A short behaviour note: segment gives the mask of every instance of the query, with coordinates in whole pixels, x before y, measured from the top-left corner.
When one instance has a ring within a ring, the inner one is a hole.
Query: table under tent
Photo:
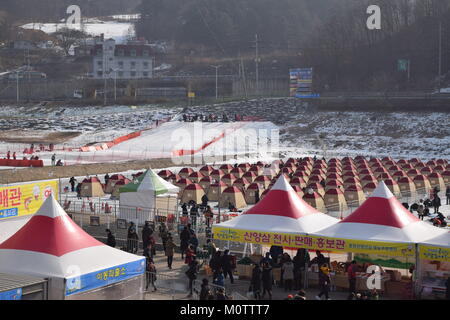
[[[36,214],[19,230],[7,240],[0,244],[0,272],[11,274],[31,276],[48,279],[48,299],[54,300],[101,299],[139,299],[143,297],[142,290],[145,272],[145,258],[130,254],[108,246],[92,237],[85,232],[76,224],[72,220],[61,207],[52,195],[45,201]]]
[[[119,218],[142,225],[147,221],[154,221],[158,222],[160,216],[167,219],[170,214],[174,215],[177,211],[177,199],[179,188],[166,181],[158,175],[152,169],[148,169],[145,173],[141,175],[134,181],[124,186],[119,189],[120,195],[120,203]]]
[[[364,267],[370,264],[374,264],[379,266],[405,270],[418,265],[418,244],[443,234],[447,231],[435,227],[417,218],[402,205],[382,181],[370,197],[356,210],[346,218],[334,225],[309,235],[307,242],[311,244],[309,248],[328,250],[334,252],[348,252],[356,255],[354,259]],[[391,270],[381,275],[381,285],[379,289],[395,296],[409,294],[411,298],[415,289],[409,276],[402,277],[398,270]],[[337,269],[333,274],[332,281],[336,287],[348,288],[346,269]],[[362,269],[358,276],[360,285],[359,290],[368,290],[367,280],[372,273]]]
[[[450,281],[450,231],[444,234],[419,244],[420,262],[417,272],[417,276],[419,284],[419,290],[421,298],[426,298],[430,297],[437,298],[443,298],[445,294],[447,281]]]
[[[337,223],[339,220],[322,213],[309,205],[302,199],[298,195],[295,191],[289,184],[284,176],[285,175],[281,175],[266,196],[250,209],[242,214],[228,221],[218,224],[213,225],[213,235],[214,239],[232,242],[239,242],[247,244],[256,244],[264,246],[272,246],[272,245],[295,249],[304,247],[302,236],[328,227]],[[241,271],[248,276],[250,266]]]

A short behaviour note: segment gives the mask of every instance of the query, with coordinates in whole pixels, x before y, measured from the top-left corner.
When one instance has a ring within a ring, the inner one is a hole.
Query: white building
[[[112,78],[123,79],[138,79],[153,78],[153,51],[150,45],[143,41],[130,41],[126,44],[116,44],[115,39],[108,39],[101,44],[95,45],[91,53],[93,57],[93,77],[96,79]]]

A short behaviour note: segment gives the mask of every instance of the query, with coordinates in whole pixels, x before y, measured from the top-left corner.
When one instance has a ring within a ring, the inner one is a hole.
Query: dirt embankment
[[[131,170],[141,170],[147,168],[151,168],[155,169],[175,166],[171,159],[152,159],[154,160],[142,161],[133,161],[121,163],[114,163],[92,164],[57,167],[32,168],[12,170],[6,170],[0,171],[0,184],[7,184],[31,181],[64,178],[75,176],[82,176],[121,172]]]
[[[42,143],[47,144],[51,143],[56,144],[60,144],[77,137],[82,133],[80,132],[56,132],[34,131],[29,131],[25,132],[21,130],[7,130],[0,133],[0,141],[12,143]]]

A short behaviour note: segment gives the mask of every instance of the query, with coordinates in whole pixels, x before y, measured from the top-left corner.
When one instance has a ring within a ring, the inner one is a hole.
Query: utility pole
[[[222,65],[218,65],[216,66],[212,65],[210,66],[216,69],[216,100],[218,100],[218,70],[221,66]]]
[[[259,42],[258,38],[258,34],[255,34],[255,58],[256,76],[256,92],[258,95],[259,91],[259,45],[258,47]]]
[[[442,20],[440,20],[439,25],[439,56],[438,75],[438,84],[439,94],[441,91],[441,83],[442,65]]]
[[[16,99],[18,104],[19,100],[19,96],[20,98],[19,91],[19,73],[20,72],[16,71]]]

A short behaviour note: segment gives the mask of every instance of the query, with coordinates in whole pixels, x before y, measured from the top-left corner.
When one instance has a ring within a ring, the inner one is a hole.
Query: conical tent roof
[[[169,193],[175,193],[179,192],[179,188],[166,181],[158,175],[151,169],[149,169],[135,181],[130,183],[119,189],[120,193],[133,192],[140,192],[151,191],[158,195]]]
[[[0,272],[16,274],[23,274],[42,277],[72,278],[75,265],[80,275],[91,273],[117,266],[132,263],[137,263],[141,269],[145,271],[145,264],[143,258],[108,246],[92,237],[74,223],[57,202],[54,197],[50,196],[45,201],[37,213],[24,226],[8,239],[0,244]],[[88,290],[82,277],[80,290]],[[105,281],[101,286],[111,283]]]
[[[302,200],[289,184],[283,175],[282,175],[263,199],[250,209],[239,216],[229,221],[216,225],[217,227],[246,230],[255,230],[269,232],[298,233],[306,233],[316,231],[325,228],[338,222],[338,220],[321,213]]]
[[[439,235],[446,231],[440,229],[420,220],[408,211],[396,198],[387,187],[384,182],[381,181],[370,197],[356,210],[346,218],[337,224],[315,233],[317,235],[336,238],[355,239],[371,241],[395,242],[418,243]]]

